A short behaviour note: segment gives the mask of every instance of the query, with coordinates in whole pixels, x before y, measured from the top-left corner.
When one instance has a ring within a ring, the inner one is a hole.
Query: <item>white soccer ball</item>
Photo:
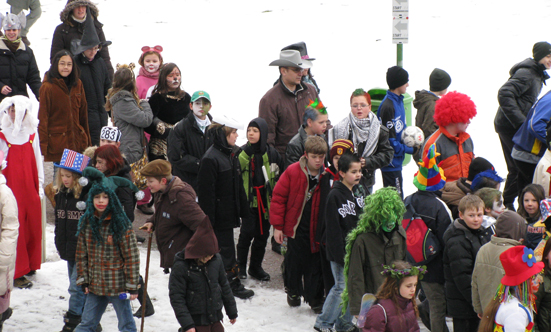
[[[420,147],[423,143],[425,139],[423,131],[419,128],[415,126],[408,126],[402,132],[401,137],[402,141],[406,146],[411,147]]]

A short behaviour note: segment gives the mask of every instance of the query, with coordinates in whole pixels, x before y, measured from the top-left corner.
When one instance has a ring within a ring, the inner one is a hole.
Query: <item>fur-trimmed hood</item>
[[[68,0],[68,1],[64,9],[61,11],[60,16],[60,20],[65,23],[73,25],[70,22],[71,14],[73,10],[74,9],[81,6],[86,6],[89,8],[92,15],[96,21],[99,14],[99,11],[95,4],[94,4],[88,0]]]
[[[18,95],[4,98],[0,104],[0,114],[1,118],[0,122],[2,130],[5,131],[12,130],[12,136],[17,137],[20,133],[24,133],[28,135],[37,132],[38,124],[38,113],[33,111],[31,100],[25,96]],[[15,123],[12,122],[8,114],[8,108],[13,105],[15,105],[16,116],[15,119]]]

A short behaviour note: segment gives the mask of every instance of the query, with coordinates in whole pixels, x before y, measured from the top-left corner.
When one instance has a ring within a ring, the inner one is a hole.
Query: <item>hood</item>
[[[427,90],[423,90],[419,91],[420,90],[416,91],[415,92],[415,98],[413,102],[413,105],[417,108],[418,108],[422,105],[426,104],[431,101],[436,101],[440,98]]]
[[[218,242],[213,230],[208,216],[205,216],[190,239],[185,248],[185,259],[198,259],[210,255],[214,255],[220,251],[218,246]]]
[[[545,67],[541,64],[537,63],[534,59],[530,58],[528,58],[514,65],[510,70],[510,76],[512,76],[520,69],[525,68],[533,70],[536,72],[540,73],[545,70]]]
[[[496,222],[495,229],[495,235],[498,237],[511,239],[519,241],[525,238],[526,230],[526,223],[524,219],[517,213],[513,211],[506,210],[498,217]]]
[[[99,11],[95,4],[94,4],[88,0],[69,0],[66,5],[64,9],[61,11],[60,16],[60,20],[65,23],[69,23],[71,16],[70,16],[73,10],[74,9],[81,6],[85,6],[89,8],[91,13],[95,20],[98,16],[99,15]]]
[[[129,99],[134,100],[134,97],[131,92],[130,92],[126,90],[120,90],[109,98],[110,101],[112,105],[116,105],[115,104],[122,99],[127,98],[131,98]]]
[[[33,111],[32,103],[28,97],[19,95],[4,98],[0,104],[0,114],[1,118],[0,122],[2,130],[7,131],[11,130],[12,136],[17,137],[20,133],[31,134],[37,131],[39,121],[37,113]],[[16,114],[15,119],[13,123],[8,114],[8,108],[14,105]]]
[[[234,150],[228,145],[227,140],[223,127],[221,127],[216,129],[212,130],[213,143],[217,149],[229,155]]]
[[[262,155],[266,152],[267,148],[268,126],[266,121],[262,118],[258,117],[250,121],[249,126],[248,124],[247,129],[254,123],[258,126],[260,133],[260,139],[258,145],[259,143],[259,151]]]

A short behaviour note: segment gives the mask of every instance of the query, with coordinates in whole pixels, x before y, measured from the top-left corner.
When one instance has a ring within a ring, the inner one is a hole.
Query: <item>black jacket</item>
[[[485,238],[485,233],[483,229],[475,230],[469,229],[463,220],[457,218],[448,228],[444,234],[444,241],[446,246],[444,250],[443,257],[445,284],[445,292],[448,313],[452,318],[469,319],[477,317],[472,305],[472,297],[471,288],[472,274],[477,253],[481,246],[487,242]]]
[[[107,67],[103,59],[97,54],[93,61],[89,61],[82,53],[76,57],[75,61],[81,72],[80,76],[85,92],[88,109],[88,121],[90,136],[91,134],[92,145],[99,145],[101,128],[107,124],[107,114],[104,107],[106,100],[106,96],[111,84]]]
[[[78,199],[73,196],[72,192],[68,192],[65,188],[65,190],[60,190],[55,196],[56,207],[55,208],[55,245],[61,259],[69,261],[75,261],[76,259],[75,255],[78,239],[76,235],[78,228],[79,219],[84,214],[84,210],[79,210],[76,206],[77,202],[82,201],[86,201],[86,198],[82,196]]]
[[[13,54],[7,47],[3,40],[0,40],[0,90],[7,84],[13,91],[7,95],[0,94],[0,102],[7,96],[23,95],[28,97],[27,88],[27,83],[38,100],[39,98],[39,92],[41,85],[41,79],[38,67],[32,49],[21,42],[18,49]]]
[[[167,148],[168,159],[172,166],[172,174],[177,176],[183,181],[191,185],[196,192],[198,191],[197,181],[197,176],[201,159],[207,150],[213,143],[213,139],[209,135],[208,129],[203,133],[200,129],[194,115],[191,111],[186,118],[178,122],[168,135]],[[212,116],[207,114],[208,118],[212,121]]]
[[[133,191],[128,187],[118,187],[115,192],[127,216],[132,223],[134,220],[134,211],[136,206],[137,200]],[[127,178],[128,180],[133,181],[130,174],[131,168],[125,158],[125,164],[119,171],[116,176]]]
[[[155,138],[167,139],[173,128],[166,128],[163,134],[159,133],[157,130],[157,125],[159,122],[163,122],[167,124],[173,125],[185,118],[188,114],[193,112],[190,109],[191,97],[188,93],[184,93],[184,97],[180,100],[169,98],[175,94],[173,93],[168,93],[168,97],[159,93],[154,93],[148,101],[151,107],[153,115],[153,119],[152,124],[144,130]]]
[[[418,191],[410,196],[411,204],[417,213],[423,220],[427,226],[439,240],[441,249],[445,249],[444,234],[451,223],[453,219],[450,211],[446,205],[441,199],[441,192],[437,191],[433,192],[429,191]],[[427,264],[427,273],[423,278],[423,282],[432,282],[444,284],[444,271],[442,259],[443,255],[442,251]]]
[[[176,254],[169,281],[169,294],[171,305],[178,321],[184,332],[196,326],[210,325],[223,320],[222,307],[224,307],[226,313],[231,320],[237,318],[237,309],[235,300],[228,281],[223,263],[220,254],[217,254],[209,261],[205,265],[199,266],[194,259],[184,259],[185,250]]]
[[[549,76],[546,72],[544,65],[537,63],[533,58],[529,58],[511,67],[510,78],[499,90],[498,95],[499,107],[494,122],[496,132],[501,133],[515,133],[525,120],[528,112],[536,101],[544,83]]]
[[[344,266],[344,262],[346,241],[346,237],[351,230],[356,228],[359,217],[363,210],[364,200],[364,196],[355,197],[352,191],[346,187],[346,185],[339,181],[333,183],[333,187],[330,191],[325,204],[324,212],[326,235],[324,239],[326,246],[326,254],[327,260],[332,261]]]
[[[360,183],[367,189],[371,187],[375,184],[375,171],[379,169],[389,165],[393,158],[394,154],[394,150],[389,141],[389,130],[384,126],[380,126],[380,130],[378,143],[377,147],[371,156],[366,159],[365,167],[362,168],[362,173],[363,175]],[[353,138],[350,136],[350,141]],[[357,152],[360,156],[362,155],[358,152]]]
[[[219,230],[235,228],[240,226],[240,217],[244,217],[248,216],[248,204],[243,184],[238,156],[240,151],[238,147],[229,147],[223,129],[220,128],[212,132],[214,143],[206,152],[200,162],[198,176],[198,189],[197,193],[199,204],[203,210],[208,216],[212,224],[214,230]]]
[[[286,168],[293,163],[298,162],[301,156],[303,156],[305,152],[305,142],[308,137],[308,135],[305,130],[304,125],[301,125],[297,133],[289,142],[286,149],[285,154],[285,168]]]

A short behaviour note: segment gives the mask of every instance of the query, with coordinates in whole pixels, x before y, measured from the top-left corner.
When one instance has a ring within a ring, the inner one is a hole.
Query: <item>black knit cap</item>
[[[538,62],[543,58],[550,54],[551,54],[551,45],[547,42],[539,42],[534,44],[533,49],[533,57],[536,62]]]
[[[437,68],[435,68],[430,75],[429,79],[430,91],[439,92],[447,89],[451,83],[451,78],[449,74],[445,71],[441,69]]]
[[[475,177],[478,174],[487,170],[494,169],[494,167],[489,161],[484,158],[480,157],[477,157],[472,160],[470,165],[469,168],[468,176],[467,180],[472,181]]]
[[[390,90],[393,90],[405,84],[409,81],[409,77],[408,72],[404,69],[398,66],[395,66],[391,67],[387,70],[386,79]]]

